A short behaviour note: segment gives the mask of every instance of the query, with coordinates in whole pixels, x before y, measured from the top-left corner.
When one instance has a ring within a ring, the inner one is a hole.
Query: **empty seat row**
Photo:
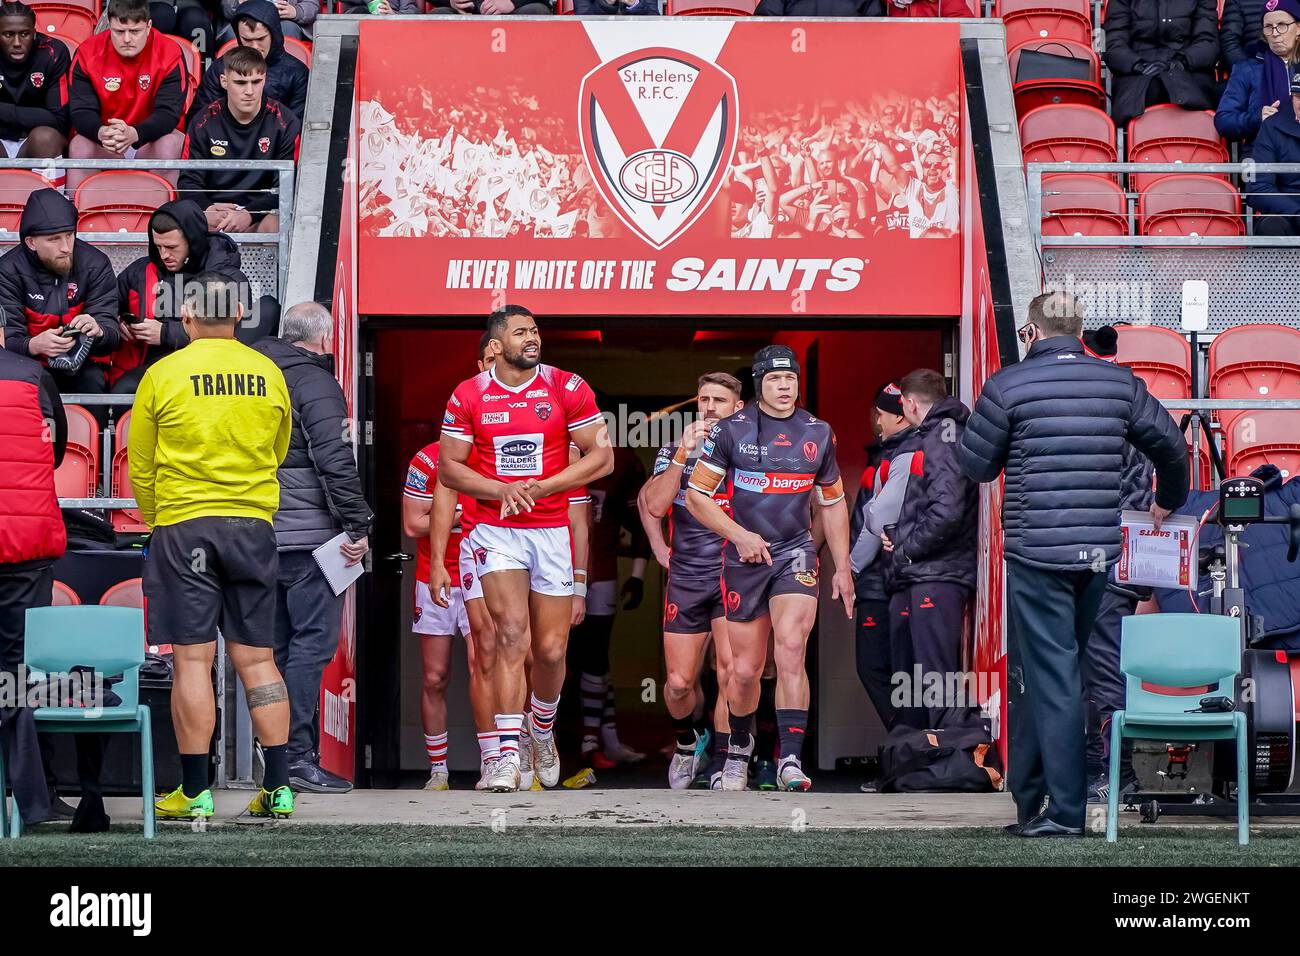
[[[112,586],[103,594],[98,603],[101,606],[111,606],[137,608],[147,611],[147,603],[143,593],[142,578],[136,577],[124,580]],[[62,581],[56,580],[53,583],[52,606],[75,606],[83,603],[74,589]],[[147,653],[158,654],[170,654],[174,652],[172,644],[150,645],[146,634],[145,644]]]
[[[1245,232],[1240,195],[1231,183],[1221,178],[1200,173],[1161,177],[1144,185],[1137,202],[1137,233],[1144,236],[1197,236],[1208,237],[1241,236]],[[1127,195],[1112,178],[1101,174],[1068,173],[1045,176],[1042,181],[1042,236],[1101,236],[1121,237],[1129,235]]]
[[[76,189],[73,201],[79,212],[78,229],[84,232],[144,232],[149,218],[159,206],[176,198],[175,190],[167,180],[155,173],[143,170],[106,170],[90,174]],[[0,230],[17,234],[22,213],[31,192],[51,185],[40,173],[22,169],[2,169],[0,173]]]
[[[98,498],[102,462],[99,425],[94,416],[81,405],[64,404],[68,425],[68,441],[63,461],[55,473],[56,492],[59,498]],[[132,498],[133,492],[129,475],[127,445],[132,414],[128,409],[115,423],[108,495],[114,498]],[[131,508],[111,511],[112,524],[118,533],[141,533],[148,530],[138,510]]]

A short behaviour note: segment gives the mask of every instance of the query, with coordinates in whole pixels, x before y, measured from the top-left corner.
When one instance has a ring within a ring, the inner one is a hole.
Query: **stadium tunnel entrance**
[[[654,413],[679,406],[692,413],[698,376],[711,370],[737,374],[751,398],[748,371],[754,350],[775,342],[794,348],[803,367],[803,403],[837,431],[839,463],[852,501],[866,463],[865,447],[872,437],[872,399],[878,386],[922,366],[942,371],[955,389],[955,321],[917,322],[806,320],[794,331],[777,319],[736,321],[712,316],[706,323],[657,320],[653,333],[636,320],[562,320],[542,316],[543,362],[582,374],[602,396],[602,410],[613,415],[612,439],[633,451],[648,474],[659,446],[676,438],[673,416],[654,418]],[[421,323],[362,322],[362,349],[371,372],[362,396],[364,418],[374,422],[372,442],[362,446],[361,465],[366,494],[378,517],[372,540],[375,572],[365,578],[357,622],[358,741],[369,755],[369,784],[387,788],[428,774],[419,710],[422,677],[419,638],[411,632],[416,546],[401,528],[403,479],[413,454],[437,438],[441,415],[452,389],[473,373],[482,319]],[[639,607],[616,615],[610,654],[620,739],[650,756],[645,772],[602,771],[601,784],[662,777],[659,749],[671,740],[671,728],[661,693],[665,677],[661,627],[665,573],[651,557],[645,573],[645,596]],[[807,755],[823,770],[873,753],[885,734],[860,685],[854,665],[853,627],[824,589],[817,627],[809,644],[808,668],[813,691]],[[469,704],[464,642],[457,638],[448,695],[449,760],[452,771],[477,771],[478,753]],[[577,669],[571,647],[569,677],[561,707],[559,737],[566,767],[576,771],[581,728]],[[630,574],[631,558],[620,556],[620,583]]]

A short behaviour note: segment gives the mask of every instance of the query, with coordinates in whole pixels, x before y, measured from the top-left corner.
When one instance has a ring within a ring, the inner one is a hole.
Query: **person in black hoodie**
[[[351,790],[349,782],[321,768],[314,753],[317,734],[315,723],[322,675],[338,645],[342,597],[335,595],[314,557],[313,551],[345,530],[349,541],[339,546],[349,564],[357,564],[366,554],[373,515],[364,497],[352,447],[345,439],[349,415],[341,388],[333,375],[332,340],[333,321],[329,310],[316,303],[303,303],[286,310],[278,337],[266,337],[253,346],[281,368],[290,392],[293,422],[288,452],[278,471],[280,502],[274,521],[279,557],[278,596],[274,645],[276,662],[288,688],[291,713],[288,752],[290,781],[294,789],[325,793]]]
[[[852,514],[850,558],[855,577],[856,665],[860,681],[886,729],[892,729],[898,721],[899,712],[892,702],[893,676],[910,658],[910,652],[895,648],[891,634],[889,607],[890,600],[886,585],[891,556],[881,548],[879,535],[874,533],[870,519],[873,501],[879,505],[890,462],[908,436],[910,427],[903,413],[901,392],[897,385],[889,382],[878,391],[874,404],[875,429],[878,437],[867,447],[868,461]],[[883,524],[896,524],[897,514],[891,514]]]
[[[71,57],[62,41],[36,33],[35,16],[30,7],[18,2],[0,2],[0,142],[9,158],[40,158],[61,156],[66,148],[69,123],[66,77],[71,65]]]
[[[300,126],[298,118],[264,95],[267,67],[262,55],[250,47],[236,47],[223,56],[224,71],[220,80],[227,94],[210,104],[191,122],[182,157],[188,159],[272,160],[297,160]],[[209,229],[239,233],[279,231],[277,176],[274,172],[205,170],[186,170],[180,174],[178,189],[204,206]]]
[[[73,204],[53,188],[34,191],[28,199],[20,221],[20,244],[0,257],[0,307],[4,320],[5,348],[16,353],[44,361],[61,391],[75,393],[103,393],[106,389],[105,367],[109,356],[120,343],[115,280],[109,258],[93,246],[76,238],[77,212]],[[81,354],[89,340],[89,356]]]
[[[965,616],[976,582],[977,485],[963,472],[957,453],[969,411],[959,400],[948,395],[943,377],[936,371],[918,368],[899,381],[904,416],[913,428],[898,451],[911,453],[908,484],[893,534],[883,533],[882,546],[891,553],[889,581],[891,627],[906,635],[899,643],[911,645],[914,665],[921,667],[923,687],[913,689],[913,697],[926,689],[924,682],[939,679],[943,688],[958,686],[949,676],[961,673],[961,645]],[[927,706],[930,727],[935,726],[939,712],[947,707],[976,706],[974,701],[944,700],[940,707]]]
[[[134,261],[116,278],[116,302],[123,320],[122,346],[113,354],[109,377],[113,393],[133,393],[146,369],[160,358],[190,343],[180,319],[186,285],[203,272],[217,272],[238,284],[246,310],[251,306],[251,287],[240,267],[240,253],[232,239],[218,232],[210,232],[203,211],[191,200],[178,200],[161,205],[149,219],[149,254]]]
[[[301,120],[305,107],[308,84],[308,66],[284,50],[284,38],[281,21],[276,6],[268,0],[247,0],[239,6],[233,25],[237,44],[254,48],[265,57],[267,64],[265,97],[281,104]],[[187,119],[190,123],[211,103],[224,95],[221,77],[224,71],[223,59],[217,58],[204,74]]]

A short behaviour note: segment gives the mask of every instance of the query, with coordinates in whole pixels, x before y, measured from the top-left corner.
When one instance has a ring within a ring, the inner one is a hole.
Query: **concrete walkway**
[[[1016,819],[1010,794],[929,794],[901,795],[834,793],[783,794],[752,792],[730,795],[701,791],[672,791],[667,789],[567,790],[491,795],[470,790],[437,792],[405,790],[357,790],[345,795],[298,794],[294,823],[335,825],[394,824],[457,826],[490,826],[496,821],[512,826],[618,826],[789,827],[796,825],[822,829],[863,828],[935,828],[1000,826]],[[218,790],[214,792],[217,814],[211,825],[225,824],[241,812],[253,794],[245,790]],[[105,803],[114,823],[133,823],[142,819],[139,799],[109,798]]]

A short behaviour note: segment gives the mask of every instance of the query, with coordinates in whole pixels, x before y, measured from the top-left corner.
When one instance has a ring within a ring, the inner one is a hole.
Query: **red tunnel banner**
[[[359,311],[365,314],[479,314],[513,298],[541,313],[650,315],[661,314],[942,316],[960,314],[960,64],[958,24],[674,19],[605,21],[459,22],[361,24],[359,79]]]

